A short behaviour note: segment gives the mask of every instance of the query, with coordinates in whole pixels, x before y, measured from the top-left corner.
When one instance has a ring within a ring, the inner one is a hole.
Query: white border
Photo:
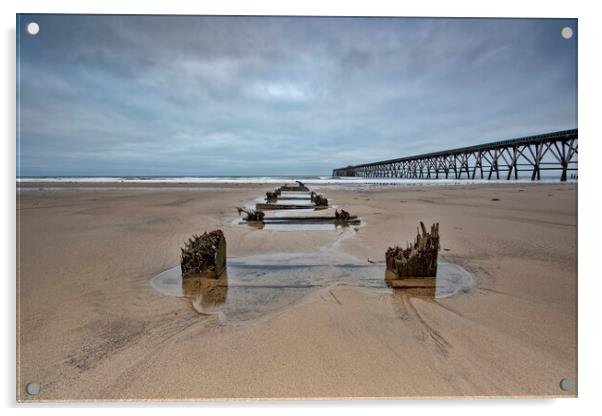
[[[600,75],[602,71],[600,56],[601,33],[600,14],[596,9],[596,2],[556,1],[527,2],[523,0],[487,1],[432,1],[424,0],[412,2],[306,0],[302,1],[268,0],[208,1],[172,0],[168,1],[98,0],[81,1],[57,0],[50,2],[39,0],[1,1],[3,33],[2,76],[4,96],[2,103],[2,125],[4,129],[2,154],[5,159],[0,170],[2,177],[2,228],[4,236],[0,252],[1,262],[4,266],[2,298],[3,326],[1,390],[4,404],[11,414],[20,406],[27,414],[38,409],[50,414],[80,413],[84,406],[87,413],[104,414],[108,405],[112,408],[127,407],[129,412],[150,415],[165,413],[166,407],[176,406],[181,413],[196,414],[210,410],[233,414],[243,409],[249,414],[281,414],[283,406],[288,414],[300,414],[308,411],[324,414],[343,409],[346,414],[398,414],[402,412],[426,414],[465,415],[486,413],[492,415],[527,411],[531,413],[566,416],[569,412],[596,413],[594,409],[602,407],[598,402],[600,380],[600,324],[598,318],[602,278],[599,265],[595,263],[598,239],[602,235],[599,217],[598,181],[602,173],[596,170],[602,150],[600,144],[600,96]],[[405,16],[552,17],[579,18],[579,128],[581,135],[580,151],[579,234],[579,399],[544,400],[412,401],[404,402],[267,402],[199,404],[167,404],[137,405],[126,404],[85,406],[77,405],[64,409],[64,405],[24,406],[15,403],[15,227],[15,17],[16,12],[160,14],[249,14]]]

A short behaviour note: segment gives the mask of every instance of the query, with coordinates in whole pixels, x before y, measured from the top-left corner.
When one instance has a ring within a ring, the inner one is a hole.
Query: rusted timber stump
[[[278,198],[278,194],[274,193],[276,192],[271,192],[270,191],[266,192],[266,201],[269,202],[276,202]]]
[[[312,192],[311,195],[311,202],[312,202],[317,206],[328,206],[328,199],[319,194]]]
[[[194,274],[203,274],[209,272],[213,272],[218,278],[226,268],[226,240],[221,230],[216,230],[208,233],[206,232],[202,235],[193,235],[185,244],[181,251],[181,267],[183,276]]]
[[[432,224],[430,234],[426,229],[423,222],[420,222],[420,229],[413,244],[409,243],[405,249],[398,246],[393,247],[389,247],[386,253],[386,261],[387,269],[395,274],[398,278],[415,278],[436,277],[438,252],[440,247],[439,242],[439,223]]]
[[[358,218],[354,216],[353,217],[346,211],[341,209],[341,211],[335,210],[335,219],[341,221],[347,221],[353,218]]]
[[[281,191],[303,192],[309,192],[309,188],[304,184],[300,181],[296,181],[298,185],[290,185],[286,184],[277,189]]]
[[[247,221],[263,221],[263,219],[265,215],[265,213],[259,210],[248,209],[239,207],[237,207],[238,214],[240,215],[243,213],[246,215],[244,219]]]

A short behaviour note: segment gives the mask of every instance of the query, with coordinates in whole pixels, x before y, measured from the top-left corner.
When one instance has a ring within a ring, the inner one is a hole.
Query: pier
[[[560,181],[566,181],[570,171],[572,177],[576,177],[578,148],[578,129],[573,129],[531,136],[493,142],[473,146],[351,166],[334,169],[333,176],[346,177],[427,179],[519,179],[520,172],[527,172],[531,180],[540,180],[542,172],[555,171],[559,173]]]

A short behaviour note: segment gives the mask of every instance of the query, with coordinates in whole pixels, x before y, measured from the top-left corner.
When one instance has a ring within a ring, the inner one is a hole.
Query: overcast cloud
[[[577,32],[577,20],[527,20],[363,18],[196,17],[184,16],[99,16],[21,15],[18,37],[20,59],[18,175],[286,175],[329,174],[336,167],[410,155],[490,141],[577,127],[577,40],[560,37],[561,27],[570,26]],[[29,20],[40,23],[39,35],[30,37],[24,30]]]

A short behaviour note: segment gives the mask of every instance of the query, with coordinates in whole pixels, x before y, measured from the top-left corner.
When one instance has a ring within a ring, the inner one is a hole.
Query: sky
[[[18,135],[16,176],[128,176],[329,175],[333,168],[388,159],[577,127],[577,21],[573,19],[485,19],[157,16],[19,15],[17,29]],[[30,21],[39,23],[39,33],[33,37],[24,30]],[[564,26],[572,26],[575,36],[567,40],[559,34]]]

